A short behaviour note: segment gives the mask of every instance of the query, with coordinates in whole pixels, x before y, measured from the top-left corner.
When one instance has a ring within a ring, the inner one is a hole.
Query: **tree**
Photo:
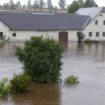
[[[54,9],[54,13],[57,13],[58,8],[55,6]]]
[[[65,9],[66,3],[66,1],[64,0],[59,0],[59,4],[58,2],[60,8],[63,9]]]
[[[47,0],[47,5],[50,13],[51,11],[52,13],[53,8],[52,1],[51,0]]]
[[[84,3],[84,0],[80,0],[76,1],[72,1],[74,2],[69,6],[68,7],[68,12],[71,13],[69,12],[74,13],[75,12],[80,8],[94,7],[98,6],[97,5],[94,0],[86,0]]]
[[[39,0],[39,7],[41,12],[42,10],[43,7],[44,9],[45,4],[43,0]]]
[[[75,1],[73,1],[73,3],[69,6],[68,7],[68,11],[69,13],[73,13],[77,11],[80,7],[80,6],[79,2]]]
[[[77,32],[78,43],[82,43],[81,42],[84,38],[85,37],[84,33],[81,32]]]
[[[11,10],[15,10],[16,8],[13,0],[10,0],[9,3],[10,8]]]
[[[80,6],[80,7],[84,7],[84,0],[78,0],[78,2]]]
[[[31,13],[31,0],[28,0],[27,5],[27,7]]]
[[[21,8],[21,2],[19,1],[17,1],[16,6],[16,8]]]
[[[84,4],[86,8],[87,7],[96,7],[97,5],[94,0],[86,0]]]
[[[39,4],[37,0],[35,0],[33,4],[34,11],[35,10],[38,8],[39,8]]]
[[[10,9],[10,7],[9,3],[4,3],[3,8],[3,9],[8,10]]]
[[[78,0],[79,3],[82,4],[84,3],[84,0]]]
[[[29,75],[31,76],[29,77],[31,77],[33,81],[40,83],[48,83],[57,82],[59,78],[60,74],[61,66],[62,65],[61,60],[62,56],[63,48],[59,42],[52,40],[54,39],[48,39],[50,38],[43,39],[43,37],[32,37],[31,40],[26,41],[25,43],[25,47],[23,48],[18,48],[16,52],[16,56],[17,55],[19,60],[23,63],[24,68],[24,72]]]

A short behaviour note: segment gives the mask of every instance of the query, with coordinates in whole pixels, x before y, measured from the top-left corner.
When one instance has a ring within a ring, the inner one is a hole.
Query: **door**
[[[59,32],[59,41],[62,42],[68,42],[68,32]]]

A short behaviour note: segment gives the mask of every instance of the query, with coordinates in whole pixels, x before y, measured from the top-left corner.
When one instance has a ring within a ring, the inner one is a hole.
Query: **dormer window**
[[[95,25],[98,25],[98,20],[95,20]]]

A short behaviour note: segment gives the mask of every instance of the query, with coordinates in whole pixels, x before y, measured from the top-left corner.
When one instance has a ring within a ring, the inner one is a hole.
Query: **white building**
[[[77,11],[76,14],[81,15],[87,15],[91,17],[91,20],[90,21],[83,31],[85,35],[85,39],[89,39],[95,41],[105,41],[105,7],[95,7],[91,8],[82,8]]]
[[[5,35],[6,37],[10,37],[10,40],[13,41],[23,41],[29,39],[30,39],[31,36],[42,36],[43,34],[43,37],[52,37],[57,40],[64,41],[77,41],[77,33],[79,32],[83,32],[85,36],[85,39],[88,39],[96,41],[105,41],[105,9],[103,6],[102,8],[98,7],[94,7],[92,8],[82,8],[78,10],[75,14],[47,14],[49,13],[43,14],[36,14],[30,13],[32,14],[26,13],[0,13],[0,36]]]

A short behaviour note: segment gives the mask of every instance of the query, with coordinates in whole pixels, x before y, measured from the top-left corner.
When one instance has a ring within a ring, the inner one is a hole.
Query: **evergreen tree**
[[[10,7],[9,3],[5,3],[3,6],[3,9],[8,10],[10,9]]]
[[[16,6],[15,4],[16,8],[21,8],[21,2],[19,1],[17,1]]]
[[[44,9],[45,4],[43,0],[39,0],[39,7],[41,12],[42,10],[43,7]]]
[[[47,5],[50,13],[51,11],[52,13],[53,8],[52,1],[51,0],[47,0]]]
[[[31,0],[28,0],[27,5],[27,7],[31,13]]]
[[[57,13],[58,7],[54,7],[54,13]]]
[[[35,10],[40,7],[39,6],[38,0],[35,0],[33,4],[34,11]]]
[[[9,3],[10,8],[11,10],[15,10],[16,8],[13,0],[10,0]]]
[[[59,0],[59,6],[61,9],[65,9],[66,3],[66,1],[64,0]]]

